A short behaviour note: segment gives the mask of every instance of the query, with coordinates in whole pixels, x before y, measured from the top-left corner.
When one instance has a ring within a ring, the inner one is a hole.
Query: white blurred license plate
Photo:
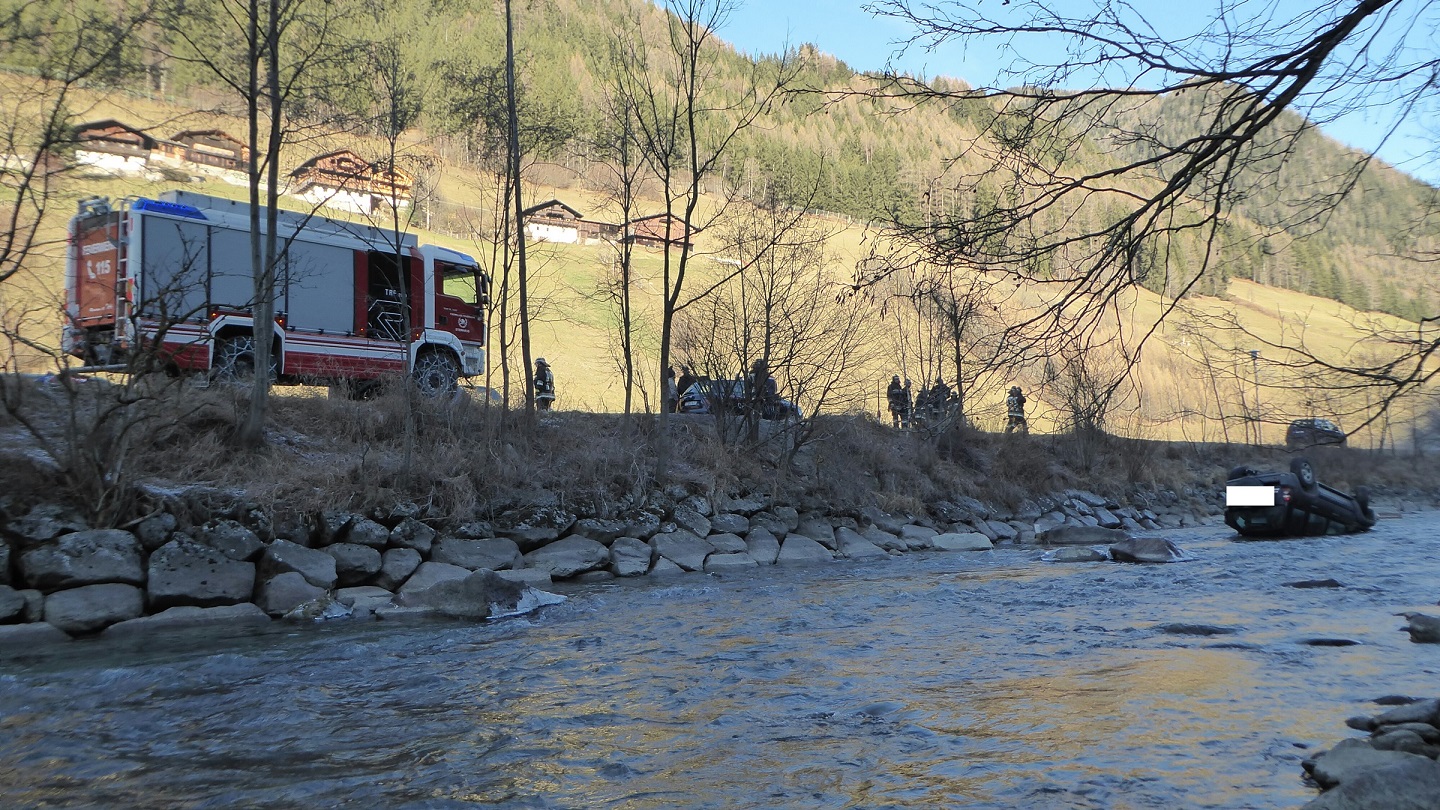
[[[1275,488],[1271,486],[1227,486],[1226,506],[1275,506]]]

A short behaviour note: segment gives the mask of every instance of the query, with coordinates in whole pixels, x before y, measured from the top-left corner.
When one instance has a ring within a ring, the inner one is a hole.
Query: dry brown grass
[[[232,438],[245,401],[242,390],[176,385],[160,388],[155,396],[168,418],[154,419],[124,460],[131,479],[161,494],[200,488],[230,493],[278,515],[387,506],[401,500],[423,504],[430,520],[452,524],[529,506],[555,505],[578,514],[604,516],[646,503],[656,490],[711,496],[763,493],[802,509],[854,515],[867,506],[922,514],[933,502],[967,496],[1005,508],[1040,495],[1081,488],[1125,502],[1140,490],[1169,489],[1193,500],[1216,497],[1230,468],[1239,464],[1285,469],[1290,455],[1281,449],[1216,444],[1155,442],[1109,436],[1008,436],[959,427],[939,436],[894,431],[864,416],[824,416],[816,424],[815,437],[790,469],[781,468],[778,452],[718,442],[709,417],[672,418],[673,460],[667,481],[654,485],[656,418],[560,411],[534,419],[462,396],[451,402],[408,401],[398,389],[368,402],[329,398],[321,389],[281,389],[274,398],[268,441],[261,450],[239,449]],[[1365,483],[1379,498],[1435,499],[1440,459],[1319,447],[1308,454],[1325,482],[1347,490]],[[14,420],[0,415],[0,486],[12,508],[58,498],[66,479],[38,460]]]

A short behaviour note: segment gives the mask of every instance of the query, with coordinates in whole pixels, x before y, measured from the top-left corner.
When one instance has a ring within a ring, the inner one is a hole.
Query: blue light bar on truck
[[[192,219],[209,220],[201,210],[191,205],[141,198],[134,201],[131,206],[131,211],[145,211]]]

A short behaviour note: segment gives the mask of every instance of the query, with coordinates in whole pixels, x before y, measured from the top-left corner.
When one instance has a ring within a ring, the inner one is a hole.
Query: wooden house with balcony
[[[245,143],[221,130],[188,130],[177,133],[167,140],[159,142],[155,152],[174,164],[189,164],[223,171],[246,172],[250,158],[250,149]]]
[[[157,144],[156,139],[140,129],[113,119],[108,119],[79,124],[71,131],[74,145],[74,160],[77,165],[92,167],[110,173],[133,174],[143,173],[147,168],[151,155]]]
[[[415,177],[403,170],[372,164],[350,149],[341,149],[315,156],[293,171],[287,193],[314,204],[368,215],[394,202],[397,207],[407,207],[411,202]]]

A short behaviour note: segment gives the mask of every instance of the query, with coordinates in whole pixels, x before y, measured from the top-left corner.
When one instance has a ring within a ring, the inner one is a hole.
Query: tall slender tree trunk
[[[527,412],[534,412],[535,400],[528,311],[528,278],[523,213],[523,198],[521,186],[521,152],[519,133],[514,61],[514,36],[511,0],[505,0],[506,24],[506,86],[509,135],[509,174],[513,186],[514,216],[513,226],[516,243],[518,297],[521,350],[526,388],[525,399]]]

